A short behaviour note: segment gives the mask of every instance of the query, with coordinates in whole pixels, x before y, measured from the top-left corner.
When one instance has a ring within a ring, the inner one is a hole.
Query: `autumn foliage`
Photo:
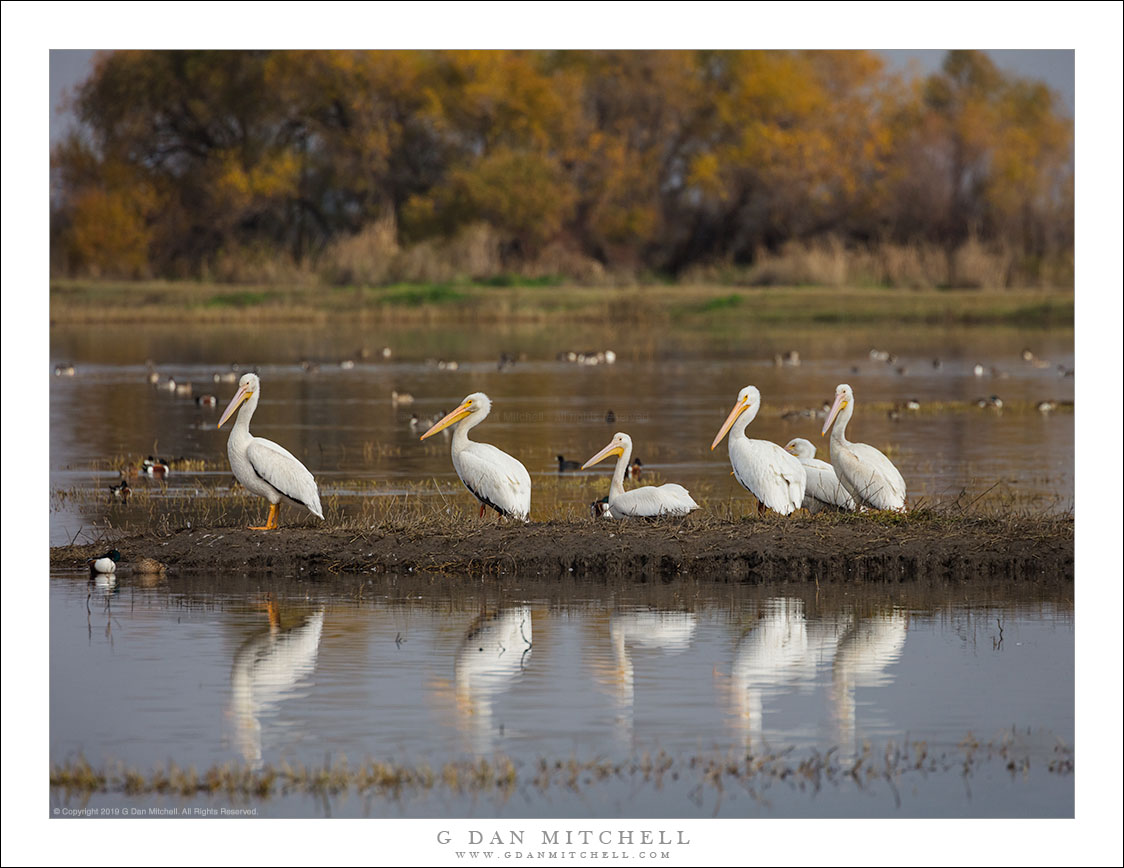
[[[1003,74],[980,52],[950,52],[940,73],[915,81],[889,74],[876,54],[865,52],[704,51],[224,52],[128,51],[102,55],[73,100],[83,127],[52,152],[52,266],[56,275],[202,277],[231,280],[308,279],[345,283],[553,274],[578,281],[657,276],[785,282],[1040,285],[1073,283],[1073,130],[1047,86]],[[984,277],[972,265],[973,254],[992,264]]]

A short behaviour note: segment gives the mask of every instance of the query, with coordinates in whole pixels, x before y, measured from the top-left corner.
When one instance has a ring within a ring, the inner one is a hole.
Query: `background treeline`
[[[700,51],[230,52],[141,51],[103,54],[72,102],[82,127],[52,150],[52,273],[69,276],[199,278],[226,281],[356,283],[554,278],[601,283],[663,278],[760,283],[996,286],[1073,284],[1073,127],[1049,87],[1004,74],[981,52],[949,52],[940,73],[914,81],[889,74],[877,54],[865,52]]]

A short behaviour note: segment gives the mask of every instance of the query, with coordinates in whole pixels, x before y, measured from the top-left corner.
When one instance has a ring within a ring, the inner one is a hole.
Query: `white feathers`
[[[478,391],[466,397],[460,406],[433,425],[420,439],[423,440],[454,424],[459,422],[452,440],[452,462],[459,477],[472,494],[483,504],[504,515],[527,521],[530,511],[531,482],[529,473],[521,462],[494,446],[469,440],[468,431],[484,420],[490,412],[491,402],[487,395]]]
[[[854,395],[850,385],[841,384],[837,387],[835,402],[823,427],[825,433],[834,421],[830,442],[831,462],[841,483],[859,506],[882,510],[905,510],[906,487],[903,477],[894,465],[882,452],[867,444],[849,442],[845,437],[846,427],[854,411]]]
[[[607,516],[616,518],[637,517],[682,516],[699,507],[683,486],[672,483],[655,486],[646,486],[624,491],[623,480],[631,458],[633,445],[630,435],[618,431],[608,445],[586,462],[582,469],[589,467],[614,454],[619,456],[610,485]]]
[[[260,398],[260,379],[251,373],[243,376],[238,383],[240,387],[219,421],[220,427],[239,406],[244,401],[228,439],[228,455],[233,473],[240,483],[249,491],[265,498],[275,507],[283,497],[307,508],[319,518],[323,517],[317,486],[313,476],[297,458],[275,442],[249,434],[249,424]]]
[[[314,477],[298,459],[278,444],[265,438],[253,437],[246,449],[246,455],[257,476],[269,486],[292,501],[306,506],[313,514],[322,519],[323,515],[316,483]],[[267,491],[257,491],[275,504],[280,498],[274,499]]]
[[[531,480],[528,472],[522,463],[493,445],[469,440],[466,433],[461,449],[454,438],[452,461],[458,476],[474,496],[483,503],[507,515],[523,520],[529,517],[531,493]]]
[[[729,454],[735,477],[741,485],[751,492],[765,506],[784,516],[802,507],[806,485],[807,474],[800,462],[775,443],[745,438],[744,434],[740,437],[731,436]]]
[[[794,438],[785,447],[787,451],[796,456],[804,467],[806,474],[806,484],[803,507],[813,514],[826,509],[834,509],[852,511],[856,508],[854,500],[843,486],[831,464],[815,458],[816,448],[811,442],[803,438]]]
[[[788,515],[801,507],[804,497],[807,476],[804,468],[798,459],[773,442],[748,439],[745,434],[746,427],[756,417],[761,405],[760,391],[752,385],[742,389],[730,413],[711,446],[712,451],[729,430],[729,455],[734,474],[739,483],[753,494],[762,505],[783,515]]]

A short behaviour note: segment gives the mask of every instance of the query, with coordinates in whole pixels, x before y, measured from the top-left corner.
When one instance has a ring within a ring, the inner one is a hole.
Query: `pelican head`
[[[260,379],[255,373],[247,373],[239,379],[239,388],[225,410],[216,427],[220,428],[240,406],[244,402],[259,392],[260,388]]]
[[[481,419],[489,413],[491,408],[491,402],[487,395],[481,392],[476,392],[467,396],[459,406],[436,423],[419,438],[423,440],[470,416],[476,415]]]
[[[632,443],[630,436],[622,432],[617,432],[609,444],[581,466],[583,470],[595,465],[606,458],[613,455],[619,456],[631,451]]]
[[[806,439],[802,438],[794,438],[784,447],[788,452],[800,459],[814,459],[816,450],[816,446]]]
[[[835,393],[835,399],[821,432],[821,436],[825,435],[830,428],[836,417],[843,409],[853,404],[854,398],[852,387],[847,384],[841,384],[837,386]]]
[[[760,391],[754,386],[750,385],[741,390],[732,410],[711,445],[711,451],[719,444],[742,413],[752,409],[752,415],[756,415],[761,403]]]

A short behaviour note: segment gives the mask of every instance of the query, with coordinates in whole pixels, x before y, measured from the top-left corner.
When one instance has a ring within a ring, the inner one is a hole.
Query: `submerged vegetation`
[[[503,755],[446,763],[438,767],[369,760],[353,766],[344,758],[316,767],[285,763],[258,768],[230,763],[199,771],[172,763],[146,773],[116,762],[96,769],[83,758],[51,765],[50,786],[55,795],[82,803],[97,793],[129,796],[220,797],[247,802],[299,794],[331,798],[349,795],[401,800],[432,791],[458,795],[490,795],[504,801],[519,793],[546,793],[557,788],[579,793],[601,786],[623,783],[629,786],[687,788],[692,800],[720,794],[726,786],[740,788],[757,800],[770,785],[785,785],[800,790],[847,786],[862,790],[887,784],[896,800],[898,785],[919,785],[928,775],[953,772],[966,777],[999,764],[1015,781],[1040,767],[1052,775],[1068,776],[1074,774],[1074,751],[1059,743],[1048,761],[1032,759],[1013,732],[984,744],[968,733],[953,752],[936,751],[923,741],[900,744],[889,742],[877,749],[867,742],[857,756],[842,756],[835,748],[824,753],[813,750],[803,759],[789,750],[760,753],[674,757],[660,750],[622,761],[541,758],[526,763]]]

